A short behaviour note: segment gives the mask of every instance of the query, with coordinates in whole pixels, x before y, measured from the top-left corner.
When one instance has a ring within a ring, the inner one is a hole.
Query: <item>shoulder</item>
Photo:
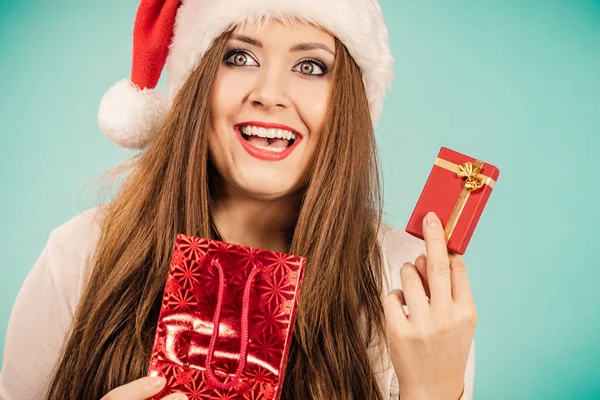
[[[101,211],[101,206],[97,206],[86,210],[75,216],[53,229],[48,240],[48,244],[61,250],[70,255],[75,255],[96,240],[99,237],[102,212]]]
[[[388,284],[392,286],[389,289],[400,288],[399,271],[400,267],[406,262],[414,262],[417,257],[426,250],[424,241],[409,234],[404,230],[382,222],[380,229],[379,238],[383,256],[383,264],[385,277]]]
[[[83,279],[86,271],[84,269],[88,258],[92,253],[96,246],[97,241],[100,235],[102,214],[101,206],[97,206],[86,210],[68,220],[55,228],[49,236],[45,251],[47,252],[48,260],[48,264],[53,272],[63,274],[61,277],[77,275],[80,281]]]
[[[101,206],[96,206],[78,214],[53,229],[49,236],[39,261],[29,275],[43,275],[45,284],[52,287],[67,300],[71,312],[89,275],[88,262],[94,251],[101,232],[102,211]]]
[[[88,257],[93,254],[100,231],[101,212],[99,207],[94,207],[79,214],[52,230],[45,246],[23,284],[13,306],[6,333],[2,370],[0,374],[0,398],[9,399],[22,399],[43,398],[44,390],[50,379],[64,339],[70,327],[72,318],[88,275],[87,266]]]

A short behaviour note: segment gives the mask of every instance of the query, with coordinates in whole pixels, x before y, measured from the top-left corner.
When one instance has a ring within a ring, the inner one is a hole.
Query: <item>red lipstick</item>
[[[246,151],[252,156],[259,159],[267,161],[279,161],[288,157],[302,140],[302,135],[295,130],[285,125],[273,123],[267,123],[255,121],[250,121],[234,125],[234,130],[238,139]],[[261,127],[268,129],[278,129],[287,130],[292,132],[297,136],[293,144],[281,152],[274,152],[256,147],[244,138],[240,130],[240,126],[248,126],[246,125]]]

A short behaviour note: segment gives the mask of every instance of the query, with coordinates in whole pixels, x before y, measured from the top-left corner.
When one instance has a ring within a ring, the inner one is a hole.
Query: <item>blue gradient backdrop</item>
[[[390,31],[397,79],[385,105],[384,118],[377,128],[385,181],[386,217],[393,224],[404,228],[439,149],[443,145],[497,165],[502,173],[465,256],[480,316],[476,335],[477,357],[475,387],[476,399],[600,399],[600,272],[597,229],[600,215],[597,184],[600,171],[600,1],[477,1],[383,0],[382,5]],[[20,285],[42,249],[51,230],[98,201],[97,186],[88,182],[130,154],[116,147],[99,131],[96,120],[98,100],[110,85],[129,74],[132,24],[137,4],[136,0],[74,1],[0,1],[0,76],[3,92],[0,98],[0,249],[2,272],[0,283],[0,339],[3,343],[9,314]]]

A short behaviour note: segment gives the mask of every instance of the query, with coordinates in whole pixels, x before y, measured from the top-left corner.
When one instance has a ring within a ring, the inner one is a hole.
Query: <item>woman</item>
[[[128,167],[129,174],[113,200],[83,213],[53,231],[46,246],[19,294],[10,320],[0,383],[0,395],[5,399],[145,399],[160,391],[165,381],[142,378],[146,373],[174,238],[178,232],[305,256],[308,260],[282,396],[286,399],[470,399],[473,387],[475,310],[462,258],[447,253],[439,220],[433,213],[424,220],[425,243],[382,223],[373,125],[393,72],[386,31],[378,4],[372,0],[328,0],[282,1],[257,0],[185,1],[141,1],[134,30],[134,55],[131,81],[121,81],[106,94],[100,106],[100,122],[105,133],[121,146],[144,149]],[[168,68],[170,101],[154,90],[166,59]],[[400,264],[424,251],[413,263]]]

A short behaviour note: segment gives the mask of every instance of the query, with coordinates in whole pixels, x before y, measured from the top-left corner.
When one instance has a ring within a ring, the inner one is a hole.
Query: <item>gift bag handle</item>
[[[241,323],[240,356],[237,369],[233,379],[227,383],[223,383],[217,380],[212,369],[211,364],[218,335],[220,323],[220,315],[225,284],[223,268],[217,260],[211,259],[211,266],[216,267],[219,273],[219,286],[217,303],[213,321],[213,330],[206,360],[205,370],[208,382],[213,385],[221,389],[229,389],[237,384],[245,367],[247,357],[248,335],[249,337],[248,326],[248,320],[250,297],[250,289],[254,279],[259,270],[254,266],[249,276],[244,290]]]

